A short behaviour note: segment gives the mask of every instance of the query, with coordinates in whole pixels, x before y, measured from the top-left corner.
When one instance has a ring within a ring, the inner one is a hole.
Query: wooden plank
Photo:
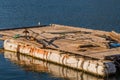
[[[109,36],[114,40],[120,43],[120,35],[114,31],[113,31],[109,33]]]

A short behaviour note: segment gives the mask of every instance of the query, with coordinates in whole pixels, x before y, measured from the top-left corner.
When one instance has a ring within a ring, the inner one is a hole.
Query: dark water
[[[38,24],[38,22],[41,22],[41,24],[51,24],[51,23],[67,25],[75,26],[79,26],[87,28],[98,29],[109,31],[114,30],[118,32],[120,32],[120,0],[0,0],[0,29],[4,28],[8,28],[26,26],[33,26]],[[23,55],[22,60],[18,61],[19,58],[15,56],[17,55],[13,55],[10,53],[1,53],[0,56],[0,80],[119,80],[120,78],[118,73],[115,77],[111,77],[107,79],[101,79],[101,78],[86,74],[82,72],[73,71],[73,70],[54,65],[49,63],[45,63],[41,61],[34,62],[29,64],[29,63],[25,57]],[[40,67],[38,70],[37,66],[42,66],[41,70]],[[0,45],[1,48],[3,46],[1,45]],[[28,59],[31,60],[31,58]]]
[[[28,26],[37,25],[38,22],[41,22],[41,24],[48,24],[52,23],[68,25],[79,26],[96,29],[108,30],[109,31],[114,30],[118,32],[120,32],[120,4],[119,6],[120,0],[0,0],[0,28],[17,27],[24,26]]]

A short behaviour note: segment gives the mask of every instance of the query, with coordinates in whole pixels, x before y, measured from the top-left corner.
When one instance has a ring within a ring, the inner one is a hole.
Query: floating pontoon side
[[[104,76],[112,74],[115,74],[116,70],[115,65],[111,60],[111,62],[107,61],[93,60],[89,58],[86,58],[81,56],[77,56],[77,57],[74,55],[67,54],[59,52],[59,51],[47,49],[42,49],[35,47],[29,46],[25,44],[20,44],[18,43],[14,40],[13,40],[7,39],[9,40],[5,40],[4,43],[4,48],[7,50],[17,52],[22,53],[26,55],[27,55],[41,59],[52,62],[62,65],[72,68],[85,71],[96,75]]]

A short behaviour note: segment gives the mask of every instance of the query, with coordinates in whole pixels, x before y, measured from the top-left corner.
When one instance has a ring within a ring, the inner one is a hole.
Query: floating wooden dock
[[[51,25],[43,27],[39,26],[25,29],[27,28],[12,29],[2,30],[0,31],[1,37],[2,40],[6,40],[4,42],[4,47],[7,51],[8,50],[21,53],[28,55],[45,60],[49,61],[79,70],[83,70],[87,72],[92,73],[96,75],[105,76],[113,74],[115,74],[118,67],[119,67],[119,63],[120,49],[118,45],[116,48],[111,47],[111,43],[114,44],[119,44],[120,42],[120,34],[117,33],[113,31],[111,32],[102,31],[89,29],[74,27],[61,25],[51,24]]]

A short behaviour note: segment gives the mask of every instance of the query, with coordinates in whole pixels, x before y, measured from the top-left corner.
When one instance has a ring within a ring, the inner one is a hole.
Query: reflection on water
[[[64,79],[65,80],[105,80],[107,79],[99,78],[101,77],[96,77],[92,75],[89,75],[85,73],[78,71],[74,70],[64,67],[60,66],[50,63],[36,59],[33,58],[28,56],[23,55],[18,53],[14,53],[6,51],[4,53],[4,57],[8,59],[12,62],[18,65],[24,69],[25,71],[29,71],[40,72],[38,73],[43,72],[48,73],[52,74],[50,75],[56,77],[60,77]],[[115,80],[116,80],[114,77],[112,78],[109,79],[108,77],[107,80]]]

